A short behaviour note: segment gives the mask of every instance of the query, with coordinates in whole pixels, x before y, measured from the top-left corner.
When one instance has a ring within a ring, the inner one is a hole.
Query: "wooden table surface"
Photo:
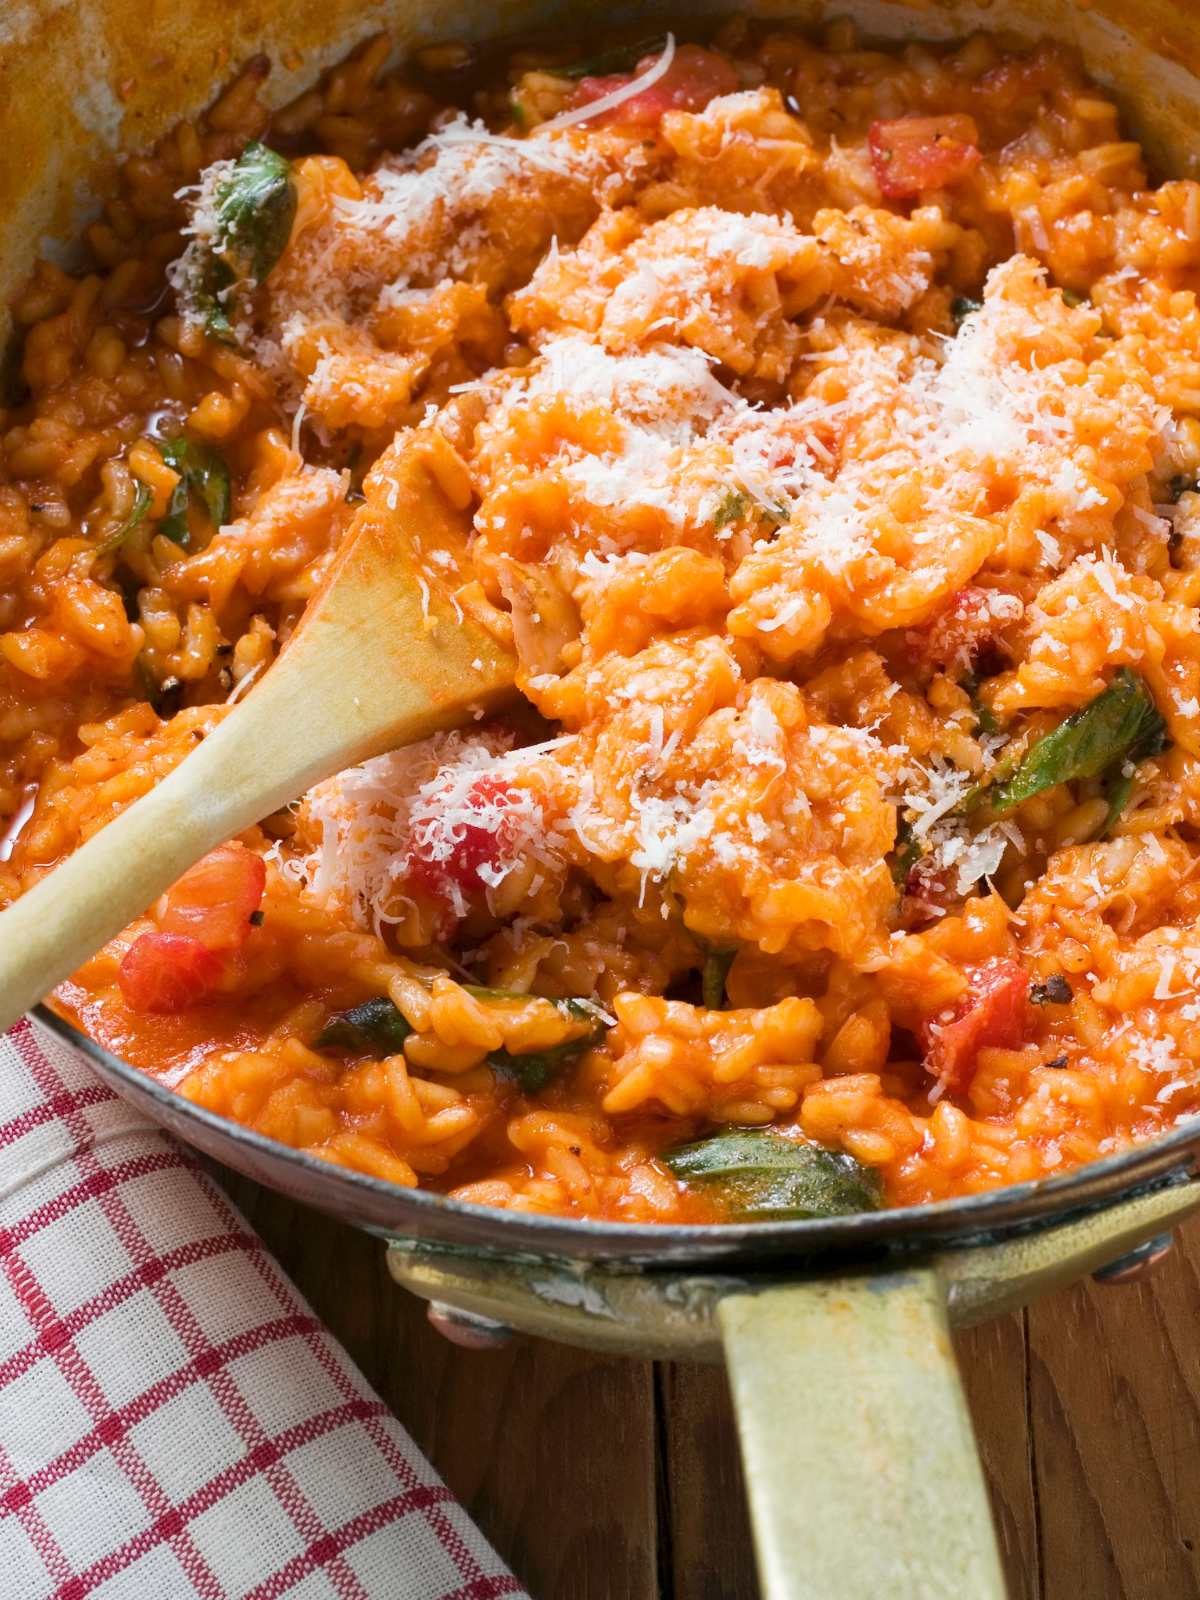
[[[421,1305],[387,1277],[382,1244],[228,1174],[221,1178],[289,1272],[538,1600],[752,1600],[757,1591],[725,1375],[718,1369],[614,1360],[523,1339],[498,1352],[470,1353],[451,1346],[430,1328]],[[1167,1262],[1141,1283],[1102,1288],[1089,1281],[958,1337],[957,1343],[993,1496],[1013,1600],[1200,1600],[1200,1224],[1184,1228]],[[954,1484],[946,1485],[946,1516],[954,1516]]]

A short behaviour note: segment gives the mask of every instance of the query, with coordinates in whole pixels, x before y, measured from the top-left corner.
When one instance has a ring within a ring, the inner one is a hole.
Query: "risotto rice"
[[[210,856],[61,988],[54,1004],[104,1044],[200,1104],[334,1163],[490,1206],[638,1221],[699,1221],[937,1200],[1054,1174],[1147,1139],[1200,1112],[1200,184],[1151,181],[1113,106],[1057,45],[1014,54],[984,35],[952,48],[875,49],[840,21],[821,36],[733,19],[705,39],[604,40],[588,60],[545,44],[436,47],[397,70],[379,36],[273,116],[258,95],[269,65],[254,59],[204,117],[125,165],[86,236],[86,272],[41,263],[15,307],[20,379],[0,409],[0,899],[12,900],[172,768],[270,667],[359,513],[394,518],[412,473],[436,483],[452,534],[420,546],[424,585],[453,597],[517,653],[520,695],[510,712],[345,771]]]

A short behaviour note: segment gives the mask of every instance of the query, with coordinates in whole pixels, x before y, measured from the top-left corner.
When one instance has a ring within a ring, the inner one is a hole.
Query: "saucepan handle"
[[[1006,1593],[987,1491],[950,1339],[944,1288],[934,1269],[915,1270],[791,1284],[723,1299],[719,1315],[738,1423],[764,1600],[1003,1600]]]

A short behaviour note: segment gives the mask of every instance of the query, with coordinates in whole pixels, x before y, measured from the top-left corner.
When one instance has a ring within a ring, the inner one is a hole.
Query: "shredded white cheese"
[[[643,73],[633,78],[630,82],[584,106],[565,111],[540,125],[535,131],[537,136],[543,136],[592,119],[614,109],[657,83],[669,69],[675,56],[675,38],[668,32],[664,49],[655,62]]]

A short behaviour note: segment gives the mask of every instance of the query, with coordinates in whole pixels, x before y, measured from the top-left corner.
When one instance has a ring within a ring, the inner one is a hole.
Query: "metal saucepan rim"
[[[1100,1159],[1061,1176],[1013,1185],[958,1199],[831,1219],[696,1225],[626,1223],[498,1210],[458,1201],[434,1191],[409,1188],[321,1160],[187,1100],[94,1041],[73,1024],[41,1004],[32,1015],[61,1039],[84,1052],[107,1075],[128,1084],[135,1098],[152,1101],[169,1125],[196,1124],[220,1144],[228,1140],[272,1165],[281,1162],[310,1179],[316,1192],[309,1201],[337,1214],[336,1199],[373,1201],[372,1211],[390,1208],[396,1218],[374,1228],[381,1233],[447,1241],[460,1231],[465,1245],[517,1253],[602,1260],[671,1261],[817,1255],[840,1249],[849,1254],[946,1240],[983,1239],[1108,1202],[1157,1179],[1187,1176],[1191,1157],[1200,1151],[1200,1116],[1139,1147]]]

